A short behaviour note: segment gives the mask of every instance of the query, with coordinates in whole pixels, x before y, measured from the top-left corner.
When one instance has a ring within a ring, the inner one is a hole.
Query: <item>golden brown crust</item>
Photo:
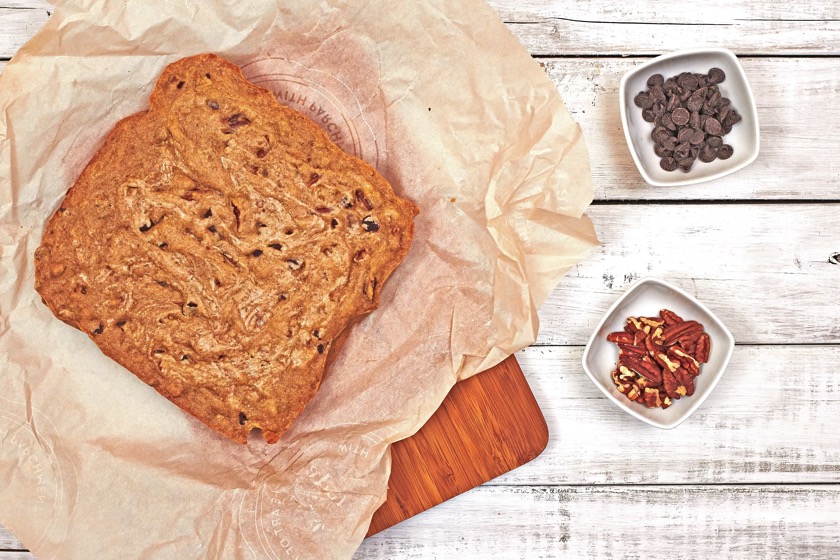
[[[302,411],[318,389],[333,342],[353,319],[378,307],[381,286],[410,249],[416,206],[396,196],[388,183],[371,166],[342,152],[308,117],[279,105],[271,93],[245,80],[237,66],[213,55],[201,55],[180,60],[166,68],[152,93],[149,111],[128,117],[117,124],[50,219],[36,256],[35,286],[47,306],[60,319],[88,334],[103,352],[210,427],[241,443],[252,429],[261,428],[266,441],[275,442]]]

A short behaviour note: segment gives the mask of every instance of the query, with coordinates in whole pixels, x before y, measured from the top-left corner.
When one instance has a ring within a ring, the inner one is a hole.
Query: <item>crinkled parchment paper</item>
[[[45,28],[19,52],[0,77],[0,520],[43,560],[54,558],[349,558],[363,538],[372,515],[385,498],[390,466],[388,444],[413,434],[436,409],[453,384],[533,342],[538,328],[536,310],[563,275],[598,242],[584,212],[592,197],[588,159],[582,136],[544,72],[509,33],[489,6],[478,0],[451,2],[204,0],[61,0]],[[245,74],[321,124],[339,145],[375,165],[400,193],[421,207],[412,251],[383,289],[381,308],[355,327],[312,404],[276,446],[254,439],[245,447],[219,437],[101,354],[89,338],[52,317],[33,289],[33,257],[46,221],[108,131],[121,118],[145,108],[152,86],[165,65],[180,57],[213,51],[244,67]]]

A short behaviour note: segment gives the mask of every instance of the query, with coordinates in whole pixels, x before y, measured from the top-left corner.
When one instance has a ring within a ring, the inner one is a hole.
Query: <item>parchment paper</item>
[[[566,271],[597,243],[591,224],[583,214],[592,197],[587,153],[579,130],[547,77],[483,1],[450,2],[203,0],[68,0],[59,2],[46,27],[9,63],[0,79],[0,518],[41,559],[350,558],[363,538],[371,516],[385,498],[390,466],[389,444],[415,432],[436,409],[455,381],[487,368],[535,340],[538,326],[536,310]],[[122,117],[145,108],[152,86],[165,65],[183,56],[213,51],[244,67],[246,75],[320,123],[344,149],[373,163],[402,195],[413,199],[421,209],[411,253],[383,289],[382,307],[354,328],[314,401],[278,445],[269,446],[255,438],[245,447],[219,437],[104,356],[85,335],[59,322],[41,303],[33,288],[33,254],[48,218],[110,128]]]

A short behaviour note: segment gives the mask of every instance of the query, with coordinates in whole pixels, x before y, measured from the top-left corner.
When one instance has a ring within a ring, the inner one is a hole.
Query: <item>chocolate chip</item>
[[[261,159],[265,157],[267,154],[266,150],[262,148],[261,148],[257,150],[256,155],[257,157]]]
[[[322,214],[329,213],[333,210],[331,208],[324,206],[323,206],[316,207],[315,211]]]
[[[734,151],[731,145],[723,144],[717,151],[717,157],[722,160],[729,159],[733,155]]]
[[[370,232],[376,232],[380,230],[380,226],[375,219],[370,216],[366,216],[362,221],[362,226],[365,231]]]
[[[319,344],[317,347],[317,350],[318,354],[323,354],[325,348],[323,344]]]
[[[654,101],[649,94],[644,93],[640,93],[634,97],[634,103],[639,107],[645,109],[653,107]]]
[[[150,221],[146,224],[140,226],[139,229],[140,232],[145,233],[149,231],[156,225],[153,221],[149,220]]]
[[[677,146],[675,150],[674,157],[679,160],[688,157],[690,150],[690,144],[687,142],[683,142]]]
[[[671,131],[676,131],[677,126],[672,119],[671,114],[665,113],[662,117],[662,125],[666,128]]]
[[[93,332],[94,335],[99,335],[103,333],[104,327],[103,323],[99,323],[99,326]]]
[[[722,139],[720,137],[716,136],[712,136],[707,139],[707,143],[711,148],[716,149],[720,147],[723,143]]]
[[[211,209],[209,209],[203,214],[203,218],[206,219],[210,218],[213,214]]]
[[[692,167],[695,160],[693,157],[689,157],[681,159],[678,163],[680,170],[686,173],[690,171]]]
[[[674,150],[678,144],[678,139],[672,136],[670,136],[662,142],[662,146],[667,149],[670,150]]]
[[[182,89],[185,84],[185,82],[183,81],[179,81],[179,83],[177,85],[177,89]]]
[[[671,118],[674,124],[681,126],[687,124],[689,120],[690,116],[689,112],[684,108],[680,107],[680,108],[675,109],[671,115]]]
[[[240,209],[235,204],[231,203],[232,209],[232,211],[234,215],[237,229],[240,227]]]
[[[673,151],[666,148],[661,144],[654,144],[654,151],[657,156],[661,158],[670,157],[673,155]]]
[[[321,330],[317,329],[313,331],[313,336],[318,339],[320,339],[320,331]]]
[[[186,307],[195,308],[199,305],[193,302],[188,302]]]
[[[332,218],[331,223],[331,228],[334,229],[337,227],[339,222],[338,221],[336,218]]]
[[[728,113],[728,114],[724,120],[723,124],[730,127],[737,123],[741,121],[742,119],[741,115],[734,110]]]
[[[185,354],[184,353],[181,357],[181,361],[187,361],[189,360],[189,356]]]
[[[718,84],[724,81],[726,76],[723,70],[716,67],[712,67],[708,72],[708,79],[709,83],[714,84]]]
[[[259,249],[255,249],[251,254],[251,256],[255,257],[259,257],[263,255],[263,251]]]
[[[709,117],[705,122],[704,128],[707,133],[712,136],[719,136],[722,132],[722,127],[720,122],[716,118]]]
[[[649,95],[653,98],[655,102],[664,103],[666,102],[666,97],[664,92],[662,88],[658,85],[652,87],[649,93]]]
[[[695,129],[700,127],[700,117],[699,113],[695,112],[693,112],[689,120],[689,126],[693,129]]]
[[[288,263],[290,269],[294,271],[300,270],[304,266],[303,262],[297,259],[287,259],[286,263]]]
[[[269,247],[277,251],[282,251],[283,249],[283,245],[279,243],[271,243],[273,244],[269,244]]]
[[[311,173],[310,177],[307,183],[307,186],[313,186],[322,177],[317,173],[312,172],[314,173]]]
[[[705,144],[699,153],[698,158],[701,162],[708,163],[714,161],[716,158],[716,153],[715,149],[707,144]]]
[[[705,139],[705,134],[700,128],[695,128],[689,142],[695,145],[701,144]]]
[[[208,106],[214,111],[219,109],[219,105],[216,101],[210,100],[208,100],[207,103]]]
[[[288,295],[286,294],[280,294],[278,298],[281,301],[285,301],[288,299]]]
[[[648,87],[652,87],[662,85],[665,80],[662,74],[654,74],[648,78],[647,83]]]
[[[662,116],[665,112],[665,107],[664,103],[658,102],[657,102],[653,105],[652,109],[655,115],[658,116]]]
[[[688,100],[686,104],[687,109],[692,112],[698,111],[702,108],[704,104],[704,100],[702,96],[694,94]]]
[[[230,128],[234,130],[247,125],[251,123],[250,119],[241,113],[236,113],[228,118],[227,123]]]
[[[660,160],[660,167],[664,170],[670,172],[675,171],[678,166],[677,161],[672,157],[665,157]]]
[[[677,137],[680,143],[688,142],[691,137],[693,133],[693,129],[689,127],[685,127],[680,129]]]
[[[210,225],[207,229],[209,232],[213,233],[217,233],[217,229],[214,225]]]
[[[248,419],[247,415],[245,413],[241,412],[239,414],[239,424],[243,426],[247,423]]]
[[[681,102],[677,95],[671,95],[668,100],[666,104],[666,111],[672,112],[681,106]]]
[[[660,126],[655,128],[651,134],[651,136],[654,142],[661,143],[670,136],[668,131],[664,126]]]
[[[655,116],[652,110],[653,109],[647,108],[649,109],[644,109],[642,112],[642,116],[645,121],[649,122],[653,122],[655,118]]]
[[[693,91],[697,89],[698,85],[698,81],[696,77],[692,74],[683,74],[678,80],[678,84],[687,90]]]

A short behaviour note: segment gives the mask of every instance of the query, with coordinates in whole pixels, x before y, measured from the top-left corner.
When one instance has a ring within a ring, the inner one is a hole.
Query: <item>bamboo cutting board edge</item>
[[[416,434],[391,446],[392,468],[387,500],[373,516],[367,536],[375,534],[529,462],[541,454],[549,440],[547,423],[514,356],[510,356],[500,364],[455,385],[438,410]]]

